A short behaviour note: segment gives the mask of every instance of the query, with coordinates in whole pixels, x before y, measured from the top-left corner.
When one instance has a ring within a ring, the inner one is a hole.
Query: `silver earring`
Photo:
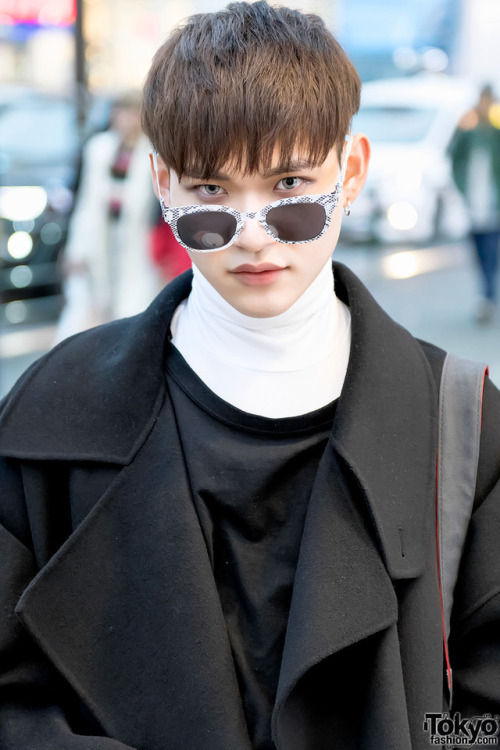
[[[349,198],[344,206],[344,212],[345,216],[349,216],[351,212],[351,200],[350,202]]]

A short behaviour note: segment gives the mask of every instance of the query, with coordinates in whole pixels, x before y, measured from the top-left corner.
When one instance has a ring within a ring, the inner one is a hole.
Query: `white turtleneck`
[[[172,341],[194,371],[214,393],[234,406],[246,412],[272,418],[296,416],[310,412],[327,405],[340,395],[346,372],[350,348],[350,314],[348,308],[335,296],[332,266],[330,259],[321,272],[295,303],[285,312],[274,317],[257,318],[244,315],[228,304],[194,265],[192,290],[188,298],[175,311],[171,325]]]

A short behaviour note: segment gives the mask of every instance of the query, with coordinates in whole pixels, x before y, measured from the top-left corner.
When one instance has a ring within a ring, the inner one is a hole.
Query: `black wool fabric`
[[[209,552],[230,642],[250,739],[254,750],[274,750],[271,732],[271,716],[275,700],[294,578],[306,512],[311,491],[332,424],[336,402],[314,412],[296,417],[272,419],[243,412],[215,395],[191,369],[173,345],[167,357],[167,378],[186,459],[192,494]]]

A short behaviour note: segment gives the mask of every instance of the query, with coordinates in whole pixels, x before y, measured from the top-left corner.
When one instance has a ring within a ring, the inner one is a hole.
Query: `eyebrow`
[[[194,167],[193,168],[189,168],[183,171],[181,179],[184,178],[202,180],[205,182],[210,183],[210,181],[219,181],[230,180],[229,176],[223,173],[219,172],[213,173],[208,176],[210,177],[205,177],[202,169]]]
[[[258,174],[264,178],[268,178],[284,174],[288,174],[313,168],[313,164],[309,161],[305,159],[296,159],[289,162],[275,166]],[[212,181],[228,181],[232,178],[225,173],[221,172],[212,173],[208,178],[203,176],[203,172],[201,168],[193,167],[184,171],[182,176],[191,179],[199,179],[209,183]]]
[[[276,176],[282,174],[287,174],[300,171],[313,169],[313,164],[309,161],[305,159],[296,159],[284,164],[280,164],[272,168],[265,171],[262,175],[264,178]]]

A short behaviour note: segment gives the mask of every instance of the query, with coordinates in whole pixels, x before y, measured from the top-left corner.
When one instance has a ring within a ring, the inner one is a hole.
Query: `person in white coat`
[[[113,108],[110,128],[91,137],[84,150],[81,180],[63,259],[66,303],[57,328],[56,341],[93,326],[142,311],[156,295],[163,285],[160,275],[152,263],[149,248],[149,235],[154,215],[155,198],[150,181],[148,153],[149,143],[141,132],[138,98],[128,97],[117,101]]]

